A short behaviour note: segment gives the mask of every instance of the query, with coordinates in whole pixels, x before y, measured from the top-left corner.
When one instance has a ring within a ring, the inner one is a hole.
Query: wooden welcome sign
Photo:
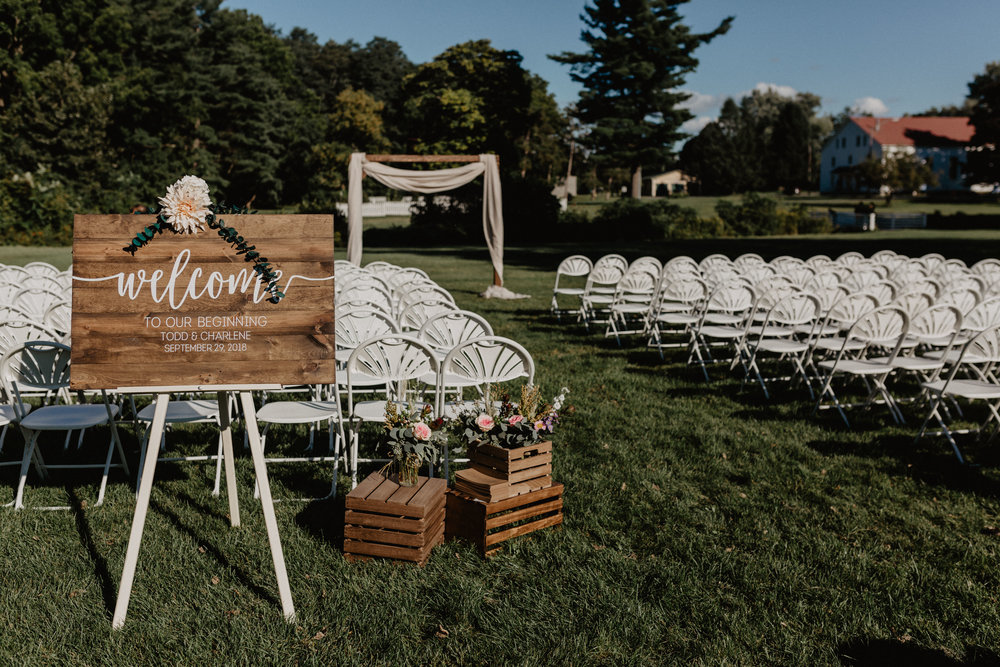
[[[285,296],[276,303],[270,302],[266,282],[259,280],[250,263],[210,227],[192,235],[166,231],[132,254],[122,251],[136,234],[157,220],[153,215],[76,215],[74,223],[73,261],[71,389],[110,389],[144,387],[280,385],[331,383],[335,381],[334,270],[333,219],[331,215],[222,215],[218,216],[258,249],[279,275],[277,284]]]

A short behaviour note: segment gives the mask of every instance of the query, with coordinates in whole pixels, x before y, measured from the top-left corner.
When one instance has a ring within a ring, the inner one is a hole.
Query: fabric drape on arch
[[[503,279],[503,224],[501,190],[498,164],[495,154],[479,154],[479,161],[454,168],[422,171],[395,168],[375,161],[369,161],[364,153],[352,153],[349,167],[347,260],[360,266],[362,251],[362,177],[365,173],[388,187],[400,190],[430,194],[454,189],[471,181],[480,175],[484,174],[483,231],[495,273],[501,286]]]

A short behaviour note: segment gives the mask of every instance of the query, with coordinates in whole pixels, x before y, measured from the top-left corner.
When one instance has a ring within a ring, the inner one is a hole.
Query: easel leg
[[[222,455],[224,459],[227,490],[229,504],[231,524],[234,528],[240,526],[240,517],[237,493],[231,426],[230,401],[227,392],[218,392],[217,396],[218,400],[220,420],[220,426],[223,448]]]
[[[113,629],[119,629],[124,625],[130,598],[140,545],[144,528],[159,451],[160,441],[165,425],[165,419],[169,401],[169,394],[157,394],[155,398],[155,406],[145,460],[141,472],[141,477],[131,529],[112,625]]]
[[[246,426],[263,513],[274,565],[283,613],[287,622],[294,622],[295,615],[274,509],[256,417],[256,411],[251,393],[247,391],[240,391],[239,395],[245,418]]]

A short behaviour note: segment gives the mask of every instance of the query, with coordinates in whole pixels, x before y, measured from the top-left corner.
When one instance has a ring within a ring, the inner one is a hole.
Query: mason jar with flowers
[[[433,419],[430,405],[423,405],[411,413],[400,411],[400,405],[389,400],[386,404],[382,441],[389,457],[389,463],[386,467],[390,472],[391,478],[402,486],[414,486],[418,483],[419,469],[424,464],[434,464],[438,460],[446,439],[446,435],[443,429],[445,422],[441,419]]]

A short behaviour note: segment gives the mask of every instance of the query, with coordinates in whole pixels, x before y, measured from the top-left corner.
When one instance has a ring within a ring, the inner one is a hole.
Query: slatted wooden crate
[[[438,478],[418,477],[417,485],[410,487],[401,486],[377,472],[370,475],[348,494],[346,499],[344,553],[351,560],[379,557],[425,564],[432,548],[443,541],[445,525],[445,495],[447,487],[445,480]]]
[[[562,483],[555,483],[550,486],[505,500],[487,503],[454,489],[449,490],[447,494],[446,525],[446,537],[464,539],[472,542],[484,557],[492,555],[508,540],[562,523],[563,517]]]
[[[552,469],[552,441],[544,441],[530,446],[508,449],[480,443],[470,454],[471,466],[487,474],[498,476],[511,483],[519,483],[551,475]]]
[[[552,445],[551,440],[520,448],[507,449],[485,444],[478,445],[470,454],[470,467],[456,473],[454,486],[457,490],[486,502],[496,502],[552,485]]]

